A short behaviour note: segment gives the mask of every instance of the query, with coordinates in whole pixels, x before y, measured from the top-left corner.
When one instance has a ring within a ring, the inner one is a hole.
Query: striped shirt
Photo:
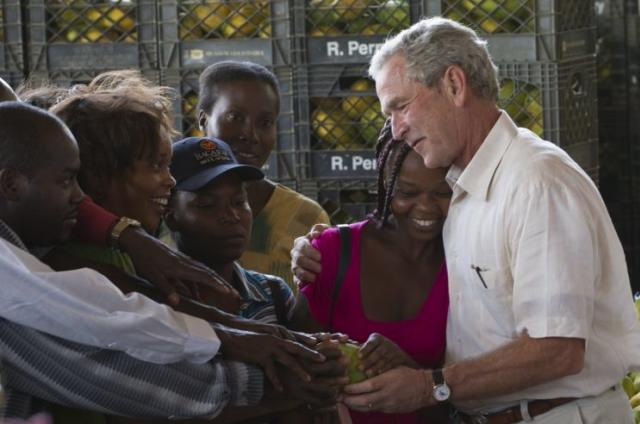
[[[235,285],[242,299],[242,303],[238,314],[243,317],[270,324],[278,324],[275,306],[275,299],[271,288],[271,284],[278,286],[284,302],[284,308],[288,319],[290,319],[295,300],[292,292],[288,285],[279,277],[248,270],[244,269],[237,261],[234,265],[234,278],[237,280]]]
[[[263,387],[263,373],[259,368],[244,363],[221,360],[217,357],[202,364],[184,361],[166,365],[160,365],[142,361],[119,351],[79,344],[37,331],[31,328],[0,318],[0,348],[2,383],[5,390],[6,406],[0,409],[0,417],[14,417],[25,418],[30,415],[34,397],[63,405],[115,415],[145,418],[170,419],[201,417],[211,418],[220,413],[225,406],[253,406],[261,400]],[[26,250],[24,243],[10,227],[0,220],[0,237],[21,249]]]
[[[120,352],[73,343],[5,320],[0,318],[0,345],[7,401],[5,416],[24,417],[30,414],[29,397],[16,392],[20,392],[59,404],[117,415],[161,419],[177,419],[193,417],[211,418],[220,413],[225,406],[253,406],[262,399],[263,373],[256,367],[242,363],[217,359],[204,364],[196,364],[185,361],[169,365],[159,365],[141,361]]]

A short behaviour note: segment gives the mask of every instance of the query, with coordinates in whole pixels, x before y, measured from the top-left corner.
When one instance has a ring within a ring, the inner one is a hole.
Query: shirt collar
[[[472,196],[478,197],[486,201],[488,197],[493,177],[503,157],[505,152],[513,139],[517,134],[517,127],[506,112],[502,111],[497,121],[467,166],[464,169],[452,164],[446,176],[446,180],[453,189],[455,185]]]
[[[234,277],[236,277],[239,284],[240,288],[239,292],[242,298],[245,303],[254,302],[269,302],[270,300],[264,293],[259,290],[253,285],[248,282],[245,271],[237,262],[234,262]]]
[[[4,239],[19,248],[23,250],[28,251],[27,247],[26,247],[21,239],[5,222],[0,219],[0,237]]]

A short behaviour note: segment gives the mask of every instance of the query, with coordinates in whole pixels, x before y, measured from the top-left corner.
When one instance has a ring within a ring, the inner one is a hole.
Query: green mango
[[[623,378],[621,385],[627,396],[629,398],[633,397],[633,396],[636,392],[634,385],[634,382],[630,375],[628,375]]]
[[[342,351],[343,355],[347,357],[348,361],[347,370],[347,374],[350,383],[357,383],[366,380],[367,378],[366,374],[361,370],[359,368],[361,362],[358,356],[358,352],[361,346],[351,343],[340,343],[338,347]]]

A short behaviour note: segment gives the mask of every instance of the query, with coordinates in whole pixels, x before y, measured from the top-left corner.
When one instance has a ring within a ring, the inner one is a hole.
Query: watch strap
[[[432,372],[432,377],[434,385],[435,386],[444,384],[444,378],[442,369],[433,369]]]

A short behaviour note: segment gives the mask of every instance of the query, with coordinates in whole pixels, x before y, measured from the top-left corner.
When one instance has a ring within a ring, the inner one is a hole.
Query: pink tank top
[[[377,332],[392,340],[424,368],[432,368],[441,365],[445,348],[445,337],[448,306],[447,266],[443,263],[428,295],[416,316],[411,319],[389,322],[374,321],[366,318],[362,304],[360,286],[360,255],[353,253],[334,309],[333,320],[333,330],[347,334],[353,339],[361,343],[365,342],[371,333]],[[336,276],[340,246],[339,232],[335,227],[324,232],[312,243],[322,254],[322,273],[318,275],[315,282],[302,288],[301,292],[306,296],[311,314],[320,325],[327,326],[331,295]],[[354,423],[371,424],[386,423],[408,424],[420,422],[416,414],[404,414],[362,413],[350,411]],[[362,230],[369,221],[350,224],[351,234],[352,252],[360,252],[360,245]]]

